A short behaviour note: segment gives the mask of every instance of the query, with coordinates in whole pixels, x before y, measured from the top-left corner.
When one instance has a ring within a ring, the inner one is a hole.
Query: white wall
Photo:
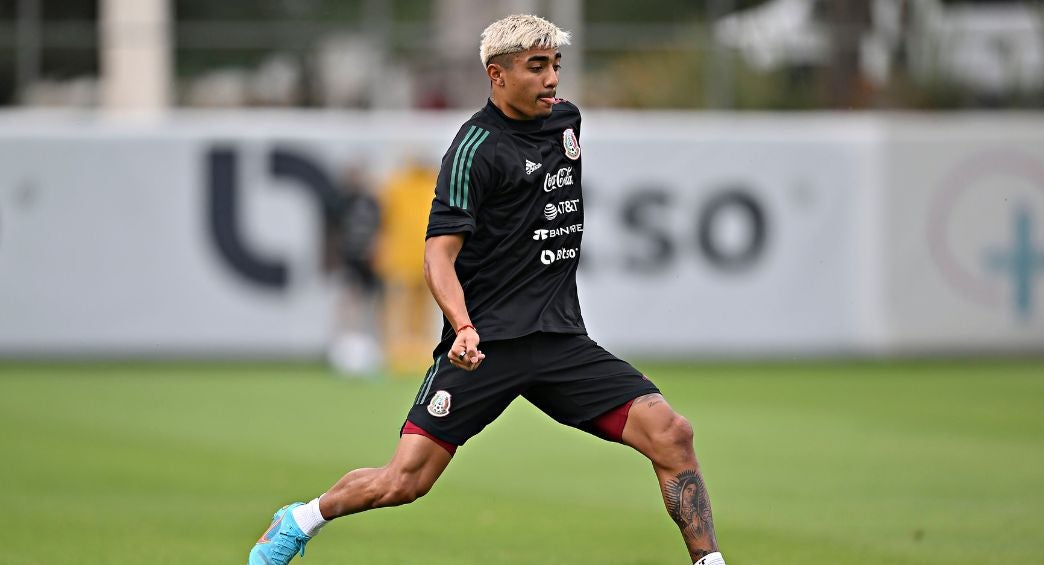
[[[580,286],[585,318],[594,338],[619,353],[672,356],[779,356],[1044,351],[1044,116],[1016,116],[631,114],[590,112],[583,122],[585,237]],[[323,350],[331,322],[333,282],[319,271],[318,207],[300,178],[272,173],[278,155],[310,163],[332,181],[349,162],[362,162],[380,179],[409,155],[436,163],[465,114],[250,114],[177,114],[168,120],[129,124],[68,115],[0,114],[0,355],[106,355],[310,356]],[[285,282],[265,285],[239,274],[218,251],[210,220],[216,161],[234,158],[240,240],[254,255],[286,268]],[[1012,249],[1023,249],[1022,261],[1008,262]],[[1018,225],[1025,244],[1016,248]]]
[[[889,351],[959,351],[964,352],[1044,350],[1044,121],[1037,119],[992,119],[981,117],[940,120],[922,116],[911,116],[889,123],[889,141],[883,148],[886,154],[884,225],[886,317],[889,323],[886,346]],[[1016,233],[1024,229],[1022,244]]]

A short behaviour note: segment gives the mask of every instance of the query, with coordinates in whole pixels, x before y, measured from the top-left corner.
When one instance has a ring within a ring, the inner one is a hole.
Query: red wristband
[[[477,334],[477,332],[476,327],[470,324],[465,324],[456,330],[457,335],[458,334],[465,329],[469,328],[476,331]]]

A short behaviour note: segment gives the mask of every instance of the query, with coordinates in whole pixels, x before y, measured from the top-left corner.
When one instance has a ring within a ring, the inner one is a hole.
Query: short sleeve
[[[475,228],[475,218],[485,192],[495,186],[493,160],[495,153],[495,142],[491,141],[492,131],[476,124],[464,124],[450,148],[444,156],[436,184],[435,193],[430,212],[426,237],[458,233],[472,233]]]

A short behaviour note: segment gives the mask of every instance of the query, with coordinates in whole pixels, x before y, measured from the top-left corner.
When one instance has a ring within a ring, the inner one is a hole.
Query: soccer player
[[[456,449],[494,420],[519,395],[556,420],[603,438],[631,446],[651,461],[669,515],[678,525],[691,558],[699,565],[725,565],[715,538],[709,499],[694,452],[692,425],[670,407],[654,384],[629,364],[615,357],[588,337],[580,311],[575,280],[583,230],[582,171],[579,109],[556,96],[561,56],[558,47],[569,44],[569,34],[542,18],[520,14],[494,22],[481,34],[480,57],[492,86],[488,103],[462,126],[442,161],[428,222],[424,261],[426,281],[445,318],[443,335],[434,352],[434,360],[407,415],[396,452],[385,467],[351,470],[319,498],[282,507],[250,553],[249,564],[287,564],[329,520],[372,509],[409,503],[426,494],[449,463]]]

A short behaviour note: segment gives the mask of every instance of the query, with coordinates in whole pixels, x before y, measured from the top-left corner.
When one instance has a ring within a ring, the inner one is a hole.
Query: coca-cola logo
[[[543,191],[547,192],[551,192],[558,189],[574,185],[573,173],[573,167],[562,167],[555,173],[548,172],[545,176]]]

